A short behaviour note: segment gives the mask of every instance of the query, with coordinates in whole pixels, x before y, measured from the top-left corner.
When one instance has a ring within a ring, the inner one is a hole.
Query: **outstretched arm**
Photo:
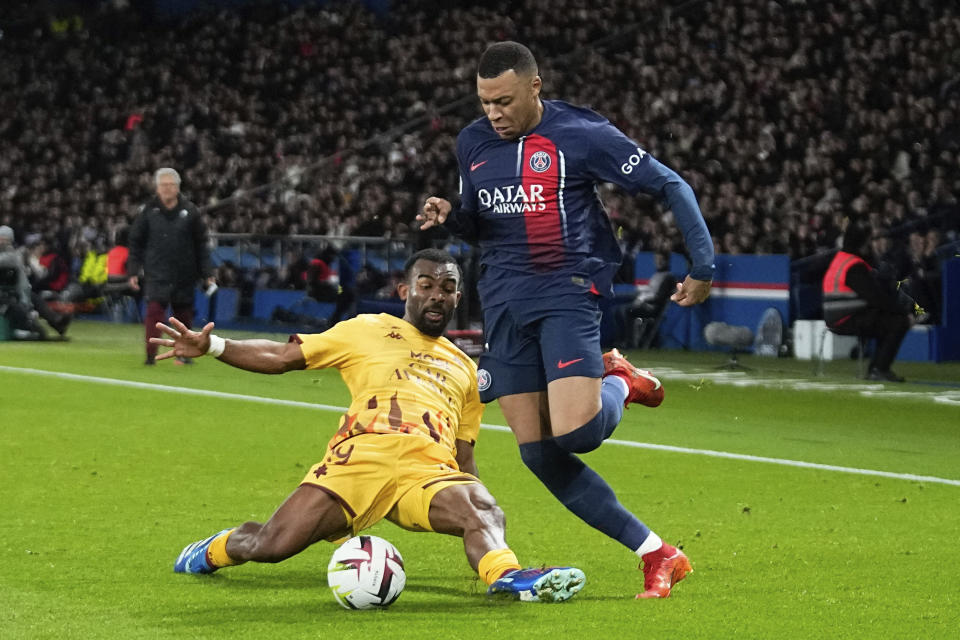
[[[260,373],[277,374],[292,370],[306,368],[306,363],[300,345],[294,342],[283,343],[260,339],[249,340],[224,340],[224,348],[218,359],[237,368]],[[207,355],[211,345],[211,336],[214,323],[209,321],[199,332],[192,331],[175,318],[171,317],[169,326],[158,322],[156,326],[170,338],[151,338],[151,343],[161,346],[172,347],[172,350],[158,355],[156,359],[161,360],[178,356],[194,358]],[[214,343],[224,339],[213,336]]]

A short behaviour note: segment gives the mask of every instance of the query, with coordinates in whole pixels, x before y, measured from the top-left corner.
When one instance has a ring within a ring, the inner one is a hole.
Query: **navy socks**
[[[586,453],[599,447],[605,439],[610,437],[621,419],[624,407],[625,387],[619,380],[612,380],[613,376],[609,376],[601,385],[601,409],[594,417],[585,424],[570,432],[555,438],[555,442],[564,450],[575,453]]]
[[[557,444],[558,439],[526,443],[519,446],[521,457],[524,463],[563,505],[588,524],[625,545],[633,552],[640,548],[651,530],[620,504],[610,486],[595,472],[574,455]]]

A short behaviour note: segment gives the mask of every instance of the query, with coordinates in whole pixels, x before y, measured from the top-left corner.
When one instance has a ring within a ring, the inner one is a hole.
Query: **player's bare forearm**
[[[272,374],[283,373],[290,370],[305,368],[306,364],[302,351],[298,343],[294,342],[284,343],[260,339],[242,340],[244,341],[226,340],[222,341],[223,351],[217,357],[222,361],[235,367],[254,372]],[[209,322],[199,332],[191,330],[178,320],[171,317],[168,324],[157,323],[157,327],[168,338],[151,338],[150,342],[159,346],[170,347],[170,351],[157,355],[157,361],[177,357],[197,358],[208,354],[213,341],[222,339],[211,335],[215,323]]]
[[[261,339],[256,339],[237,341],[227,339],[223,353],[217,358],[221,361],[234,367],[254,372],[268,374],[280,374],[292,370],[302,369],[307,366],[298,343],[283,343]]]

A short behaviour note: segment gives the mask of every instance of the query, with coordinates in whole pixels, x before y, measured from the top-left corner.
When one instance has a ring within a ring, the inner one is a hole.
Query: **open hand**
[[[214,322],[209,322],[198,332],[191,330],[173,316],[168,319],[170,326],[159,321],[155,327],[171,338],[150,338],[151,344],[167,347],[172,347],[171,351],[156,355],[156,359],[161,360],[176,357],[196,358],[206,354],[210,346],[210,334],[214,326]]]

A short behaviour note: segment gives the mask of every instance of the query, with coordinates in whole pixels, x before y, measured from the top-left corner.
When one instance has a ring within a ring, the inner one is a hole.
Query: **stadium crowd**
[[[153,170],[173,166],[184,175],[184,192],[203,208],[210,232],[411,237],[411,222],[425,194],[456,192],[455,132],[480,112],[474,93],[475,57],[491,41],[510,38],[527,43],[541,61],[545,96],[593,107],[691,182],[719,253],[787,253],[797,259],[836,247],[845,216],[868,220],[876,234],[893,234],[894,263],[931,259],[934,249],[960,233],[960,14],[952,0],[870,0],[853,4],[795,0],[686,3],[672,13],[655,0],[612,0],[596,7],[584,0],[493,2],[423,0],[397,4],[379,17],[353,1],[298,6],[262,1],[237,9],[153,21],[133,10],[107,10],[61,22],[25,7],[22,20],[5,25],[0,47],[0,222],[13,228],[21,245],[46,238],[76,269],[91,246],[108,247],[152,191]],[[653,200],[632,198],[610,187],[603,196],[628,251],[683,250],[682,238]]]

